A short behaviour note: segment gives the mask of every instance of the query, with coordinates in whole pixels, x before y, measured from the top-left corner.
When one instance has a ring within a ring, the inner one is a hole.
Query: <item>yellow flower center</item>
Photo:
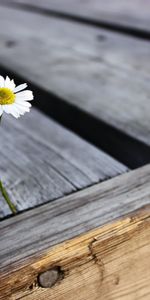
[[[5,105],[12,104],[16,101],[15,100],[16,95],[8,88],[2,87],[4,88],[0,88],[0,105]]]

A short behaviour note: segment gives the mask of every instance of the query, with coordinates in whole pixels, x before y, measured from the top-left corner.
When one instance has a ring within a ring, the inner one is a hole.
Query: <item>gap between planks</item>
[[[150,154],[149,143],[150,139],[149,120],[149,100],[148,96],[150,92],[149,83],[149,78],[150,66],[149,62],[150,46],[148,42],[142,41],[106,31],[76,24],[70,24],[67,22],[23,11],[19,15],[17,10],[8,8],[1,7],[0,16],[0,28],[9,28],[7,34],[0,30],[1,43],[0,64],[6,68],[9,64],[9,69],[21,76],[23,76],[40,88],[45,92],[44,94],[39,88],[36,95],[40,92],[46,100],[38,105],[50,115],[79,134],[131,168],[135,168],[150,162]],[[75,122],[78,117],[79,121]]]
[[[0,143],[2,146],[0,151],[1,161],[1,168],[0,173],[2,181],[5,185],[12,201],[16,207],[18,212],[23,211],[64,196],[85,188],[91,185],[107,179],[122,173],[128,171],[127,167],[115,160],[105,153],[83,140],[79,137],[55,122],[34,108],[32,108],[30,114],[26,114],[19,122],[15,119],[5,115],[1,127]],[[10,215],[10,211],[4,201],[0,197],[0,217]]]
[[[1,5],[7,6],[12,8],[25,10],[35,12],[41,14],[47,15],[60,19],[64,19],[70,21],[106,29],[111,31],[118,32],[142,39],[148,40],[150,39],[149,20],[150,14],[147,5],[148,5],[147,0],[144,6],[142,0],[133,5],[130,0],[119,1],[113,1],[113,6],[111,1],[106,4],[104,0],[98,1],[100,0],[90,1],[73,1],[68,0],[60,1],[49,1],[45,0],[41,2],[40,0],[32,0],[32,4],[30,0],[1,0]]]

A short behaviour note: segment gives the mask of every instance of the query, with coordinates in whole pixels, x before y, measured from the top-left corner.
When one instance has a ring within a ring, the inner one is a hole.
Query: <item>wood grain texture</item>
[[[89,26],[85,26],[63,21],[53,18],[46,17],[41,15],[8,8],[1,7],[0,12],[0,41],[1,45],[0,60],[0,64],[25,77],[32,82],[55,94],[97,118],[123,131],[129,135],[150,146],[149,107],[149,102],[150,88],[149,84],[150,64],[150,45],[148,42],[123,36],[99,29],[95,29]],[[11,40],[15,44],[11,47],[8,45]],[[7,28],[7,32],[4,32],[3,28]]]
[[[26,300],[37,299],[43,299],[47,298],[51,300],[55,299],[59,300],[63,299],[71,300],[76,299],[83,300],[95,300],[99,299],[114,300],[118,299],[120,300],[149,299],[150,295],[150,288],[149,284],[150,276],[150,267],[149,248],[150,238],[149,234],[150,226],[150,216],[148,211],[146,214],[138,217],[133,216],[105,228],[99,232],[93,232],[94,237],[92,241],[87,240],[88,234],[83,242],[82,238],[77,245],[77,242],[74,248],[71,243],[66,246],[69,248],[64,258],[65,262],[60,258],[59,262],[66,275],[63,280],[59,283],[51,290],[38,288],[33,288],[33,292],[26,296]],[[64,247],[58,250],[58,255],[63,256],[63,251]],[[75,253],[78,253],[76,260],[75,260]],[[21,296],[15,298],[21,299]]]
[[[33,7],[37,8],[45,9],[51,13],[54,12],[63,14],[67,17],[68,15],[73,16],[81,17],[81,19],[85,19],[91,21],[96,21],[97,23],[112,24],[112,26],[115,24],[124,28],[134,28],[140,31],[142,30],[150,33],[150,3],[146,0],[136,0],[132,1],[128,0],[106,0],[108,1],[100,0],[75,0],[77,1],[71,0],[31,0],[33,1],[27,0],[6,0],[4,1],[0,0],[5,3],[18,4],[23,7],[23,5],[28,5],[28,7]]]
[[[0,161],[1,167],[0,171],[2,180],[6,187],[12,201],[16,205],[18,212],[63,196],[78,190],[126,171],[128,169],[100,150],[84,141],[76,135],[72,133],[33,108],[30,113],[25,115],[19,122],[12,118],[8,117],[4,117],[1,128],[0,143],[2,146],[0,152],[1,159]],[[10,213],[1,202],[2,216]]]
[[[0,234],[1,238],[0,249],[0,268],[1,278],[0,282],[1,298],[17,291],[29,288],[39,273],[52,267],[61,265],[62,248],[64,247],[66,254],[65,262],[70,258],[68,247],[72,247],[68,240],[77,237],[73,244],[78,245],[78,237],[80,242],[80,247],[73,248],[75,259],[73,262],[80,264],[80,260],[77,259],[84,247],[84,238],[81,234],[85,233],[109,222],[116,218],[120,217],[144,206],[150,204],[150,165],[149,165],[134,171],[124,174],[107,181],[71,195],[57,200],[14,217],[0,223]],[[85,238],[85,240],[89,240],[88,244],[92,241],[97,233],[94,231],[89,234],[90,239]],[[56,253],[57,260],[53,259],[50,248],[54,245],[54,253]],[[57,244],[66,241],[57,252]],[[90,258],[86,253],[85,259]],[[112,230],[115,239],[115,231]],[[119,258],[123,260],[123,254]],[[141,247],[137,242],[140,251]],[[20,277],[20,273],[25,275]],[[145,244],[149,243],[148,239]],[[147,254],[143,259],[147,258]],[[81,240],[78,236],[81,235]],[[138,237],[135,234],[135,239]]]
[[[25,299],[29,300],[38,299],[63,300],[61,299],[72,300],[76,298],[79,300],[95,300],[99,299],[112,300],[133,300],[144,299],[148,300],[150,295],[150,287],[149,283],[150,277],[150,259],[149,254],[150,234],[150,205],[148,207],[139,212],[135,212],[125,218],[111,224],[98,228],[78,237],[46,250],[42,253],[39,252],[37,256],[28,257],[25,264],[13,270],[13,273],[9,275],[10,269],[2,273],[0,284],[0,299]],[[41,288],[37,280],[39,274],[55,267],[58,267],[62,275],[56,284],[51,288]]]

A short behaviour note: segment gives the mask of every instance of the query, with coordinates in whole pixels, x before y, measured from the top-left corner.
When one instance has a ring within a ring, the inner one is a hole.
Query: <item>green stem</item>
[[[17,212],[16,208],[12,202],[11,201],[8,194],[1,181],[0,182],[0,190],[9,207],[13,214],[16,214]]]
[[[9,207],[13,214],[16,214],[17,212],[16,208],[12,202],[11,201],[8,194],[1,181],[0,179],[0,190],[2,194],[2,195],[7,203]],[[2,120],[2,115],[0,118],[0,124]]]

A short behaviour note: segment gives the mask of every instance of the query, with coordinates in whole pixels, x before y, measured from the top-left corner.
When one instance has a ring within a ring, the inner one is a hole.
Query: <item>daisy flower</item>
[[[9,80],[11,79],[7,76],[5,80],[1,75],[0,77],[0,119],[4,111],[5,113],[13,115],[16,118],[18,118],[26,112],[30,111],[31,104],[27,101],[29,101],[33,100],[33,95],[32,91],[28,90],[25,90],[27,86],[27,84],[26,83],[16,86],[14,82],[14,80]]]

